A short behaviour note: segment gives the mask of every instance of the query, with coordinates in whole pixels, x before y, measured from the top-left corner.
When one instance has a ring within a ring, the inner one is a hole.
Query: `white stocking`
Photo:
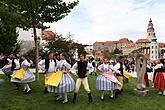
[[[104,97],[104,91],[102,89],[101,94],[101,99],[105,98]]]
[[[24,87],[23,91],[26,91],[27,87],[25,83],[24,85]]]
[[[68,101],[67,94],[68,93],[64,93],[64,101]]]
[[[31,90],[28,84],[26,84],[27,91]]]
[[[111,90],[110,93],[110,97],[113,97],[113,90]]]

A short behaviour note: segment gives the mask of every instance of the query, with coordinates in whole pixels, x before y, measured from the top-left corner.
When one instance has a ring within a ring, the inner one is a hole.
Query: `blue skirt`
[[[68,74],[64,74],[63,72],[62,77],[62,79],[58,86],[57,87],[53,86],[48,86],[47,90],[48,88],[48,92],[60,93],[64,93],[71,92],[75,89],[75,83],[71,76],[67,73]]]
[[[31,71],[27,70],[26,72],[25,70],[24,79],[23,80],[12,78],[11,77],[11,82],[24,83],[29,83],[35,81],[35,76]],[[18,71],[19,71],[19,70],[18,69]]]
[[[118,83],[115,83],[109,80],[104,76],[103,75],[99,75],[96,80],[96,88],[99,90],[116,90],[118,85],[116,84]]]
[[[5,74],[7,76],[12,74],[11,67],[7,68],[3,70],[2,70]]]

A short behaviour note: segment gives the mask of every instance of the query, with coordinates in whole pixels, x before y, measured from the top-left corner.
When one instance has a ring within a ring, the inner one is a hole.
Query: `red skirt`
[[[154,86],[156,88],[160,90],[165,90],[165,78],[163,74],[165,72],[157,72],[155,79]]]
[[[149,87],[149,82],[148,75],[149,74],[145,73],[144,78],[146,85],[146,87]]]

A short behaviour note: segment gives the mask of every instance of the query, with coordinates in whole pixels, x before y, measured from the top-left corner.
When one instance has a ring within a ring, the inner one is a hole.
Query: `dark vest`
[[[47,72],[49,68],[49,66],[50,60],[48,59],[46,59],[45,62],[45,68]],[[57,60],[53,59],[55,63],[55,67],[56,65],[56,61]]]
[[[87,74],[87,66],[88,62],[87,61],[81,62],[83,61],[79,61],[77,62],[78,66],[78,74],[79,78],[83,78],[87,77],[86,72]]]
[[[122,76],[123,74],[123,63],[122,62],[118,62],[120,63],[120,68],[118,70],[120,71],[121,75],[119,74],[116,75],[118,76]]]
[[[14,63],[14,59],[12,59],[12,62],[11,71],[14,71],[14,69],[16,66],[15,61]]]

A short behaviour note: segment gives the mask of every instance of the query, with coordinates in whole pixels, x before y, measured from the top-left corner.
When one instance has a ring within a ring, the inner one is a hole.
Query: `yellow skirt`
[[[14,72],[11,76],[12,78],[22,80],[24,79],[24,76],[25,72],[23,68],[22,68],[19,70]]]
[[[61,81],[62,79],[62,71],[57,71],[56,73],[52,73],[52,74],[46,76],[45,79],[45,85],[54,86],[56,86],[57,87]]]
[[[123,73],[124,77],[127,77],[125,78],[130,79],[132,76],[125,71]]]
[[[118,83],[118,88],[119,90],[123,89],[123,76],[117,76],[118,81],[122,84],[119,85]]]

